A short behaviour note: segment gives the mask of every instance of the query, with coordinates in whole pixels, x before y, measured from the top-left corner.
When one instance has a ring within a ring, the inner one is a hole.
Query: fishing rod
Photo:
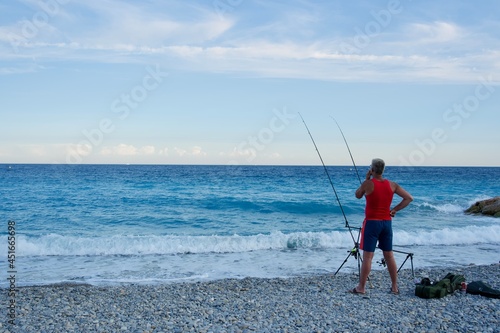
[[[353,228],[350,226],[336,191],[332,180],[323,160],[318,148],[308,127],[305,121],[299,112],[299,115],[303,122],[313,143],[315,147],[324,169],[327,175],[332,188],[335,194],[338,203],[345,220],[345,227],[348,228],[349,232],[354,243],[354,247],[348,251],[348,254],[344,261],[334,274],[335,276],[347,261],[350,256],[352,256],[357,260],[358,266],[358,274],[361,275],[361,263],[362,259],[359,253],[359,240],[361,232],[361,228],[354,228],[359,230],[357,240],[357,242],[355,238],[352,231]],[[356,166],[355,167],[359,180],[361,184],[361,181]],[[351,158],[354,163],[350,149],[348,148]],[[343,137],[347,146],[347,142],[341,130],[341,132]]]
[[[304,119],[300,113],[300,112],[298,113],[303,122],[310,137],[314,145],[328,178],[335,195],[337,201],[342,213],[345,220],[345,227],[350,228],[347,218],[341,203],[334,185],[327,168],[324,162],[317,146],[309,129]],[[354,241],[354,237],[351,235],[352,236]]]
[[[362,182],[357,168],[354,160],[350,149],[348,143],[340,126],[336,120],[332,115],[331,117],[335,122],[342,136],[347,148],[356,172],[360,184],[361,186]]]

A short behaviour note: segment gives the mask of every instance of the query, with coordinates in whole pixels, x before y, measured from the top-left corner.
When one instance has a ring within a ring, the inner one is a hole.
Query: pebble
[[[329,274],[299,277],[268,279],[257,278],[227,279],[214,281],[152,285],[126,285],[104,287],[100,286],[62,284],[45,286],[21,287],[16,295],[17,316],[13,327],[4,315],[0,323],[0,333],[7,332],[203,332],[359,332],[487,332],[500,333],[500,300],[456,292],[441,299],[420,299],[414,295],[415,279],[410,270],[402,270],[399,274],[400,295],[392,295],[387,271],[377,270],[370,275],[373,287],[368,289],[367,297],[348,293],[357,283],[357,274]],[[415,270],[415,276],[427,276],[433,280],[439,280],[450,272],[464,275],[467,281],[484,281],[496,289],[500,289],[500,264],[493,265]],[[2,304],[6,304],[6,292],[2,292]]]

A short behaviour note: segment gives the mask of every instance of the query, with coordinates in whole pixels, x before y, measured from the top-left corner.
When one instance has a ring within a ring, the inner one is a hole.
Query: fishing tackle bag
[[[433,283],[427,278],[422,279],[420,283],[416,284],[415,291],[415,295],[421,298],[429,299],[432,298],[441,298],[461,288],[461,283],[466,281],[463,275],[455,275],[449,272],[444,278],[438,281]]]

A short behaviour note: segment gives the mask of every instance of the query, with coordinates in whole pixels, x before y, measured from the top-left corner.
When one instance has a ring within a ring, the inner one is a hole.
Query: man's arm
[[[360,199],[364,196],[367,191],[370,182],[369,180],[365,180],[361,185],[356,191],[355,194],[356,198]]]
[[[365,180],[356,191],[355,194],[356,198],[361,199],[369,189],[372,184],[370,181],[372,173],[372,171],[371,169],[366,173]]]
[[[390,214],[393,216],[399,211],[403,209],[409,205],[413,200],[413,199],[412,195],[396,183],[394,183],[395,187],[395,191],[394,193],[398,194],[402,199],[402,201],[391,210]]]

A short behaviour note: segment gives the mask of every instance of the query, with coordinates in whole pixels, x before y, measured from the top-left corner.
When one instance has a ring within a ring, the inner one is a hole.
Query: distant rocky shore
[[[465,211],[465,213],[472,214],[478,214],[487,215],[495,217],[500,217],[500,196],[498,196],[493,198],[479,201],[474,204]]]

